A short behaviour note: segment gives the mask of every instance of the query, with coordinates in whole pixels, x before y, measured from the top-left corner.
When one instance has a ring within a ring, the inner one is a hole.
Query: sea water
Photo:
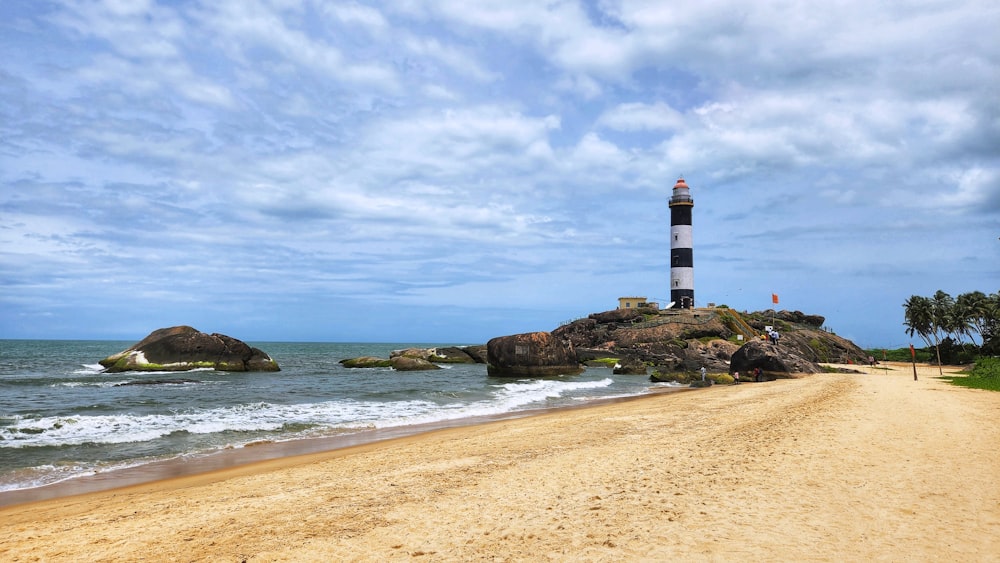
[[[34,488],[95,473],[266,443],[329,437],[375,429],[397,428],[451,420],[463,420],[574,405],[597,399],[645,394],[655,387],[645,375],[614,375],[609,368],[589,368],[581,374],[529,379],[491,378],[482,364],[441,364],[441,370],[396,373],[392,368],[348,369],[339,360],[362,356],[388,357],[392,350],[410,347],[430,348],[430,344],[250,343],[268,353],[282,367],[280,372],[223,372],[213,371],[104,373],[97,361],[129,347],[133,342],[89,341],[0,340],[0,492]],[[134,385],[124,383],[176,380],[176,382]]]

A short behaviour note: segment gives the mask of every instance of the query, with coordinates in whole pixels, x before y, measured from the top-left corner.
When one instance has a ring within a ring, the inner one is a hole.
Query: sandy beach
[[[0,561],[656,561],[679,560],[740,561],[1000,561],[1000,393],[953,387],[936,379],[937,368],[921,367],[917,382],[908,364],[890,364],[892,371],[861,374],[831,374],[662,395],[430,433],[329,452],[274,460],[222,471],[0,509]]]

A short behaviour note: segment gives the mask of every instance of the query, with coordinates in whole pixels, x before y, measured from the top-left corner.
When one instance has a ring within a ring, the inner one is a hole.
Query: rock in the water
[[[406,355],[397,355],[391,357],[389,361],[392,368],[398,371],[415,371],[434,370],[441,369],[439,366],[423,358]]]
[[[578,362],[572,344],[564,343],[547,332],[534,332],[493,338],[487,344],[487,367],[489,376],[514,377],[527,377],[575,374],[583,371]]]
[[[485,345],[472,346],[429,348],[411,348],[392,351],[388,359],[367,356],[340,360],[341,364],[349,368],[365,368],[392,367],[398,371],[431,370],[441,368],[435,364],[471,363],[485,363]],[[411,359],[420,360],[419,362],[410,362]]]
[[[205,334],[187,325],[155,330],[140,342],[121,352],[108,357],[99,362],[110,373],[133,371],[184,371],[200,368],[212,368],[219,371],[280,371],[278,364],[264,352],[241,341],[222,334]]]
[[[477,363],[474,357],[468,352],[466,348],[458,347],[439,347],[431,350],[434,356],[433,361],[439,363]]]
[[[340,364],[347,368],[368,368],[391,367],[391,363],[390,360],[371,356],[360,357],[340,360]]]
[[[632,375],[646,375],[647,371],[647,367],[644,362],[636,358],[626,358],[619,361],[612,370],[613,374]]]

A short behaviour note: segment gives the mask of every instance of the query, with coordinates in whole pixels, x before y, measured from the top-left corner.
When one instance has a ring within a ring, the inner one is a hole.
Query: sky
[[[669,302],[669,196],[679,176],[692,187],[695,305],[722,304],[749,312],[773,307],[824,315],[828,329],[865,347],[906,346],[902,304],[910,295],[1000,291],[1000,4],[992,0],[791,2],[787,1],[519,0],[344,2],[312,0],[3,0],[0,4],[0,338],[139,340],[157,328],[183,324],[249,341],[482,343],[495,336],[554,329],[567,321],[615,308],[620,295]]]

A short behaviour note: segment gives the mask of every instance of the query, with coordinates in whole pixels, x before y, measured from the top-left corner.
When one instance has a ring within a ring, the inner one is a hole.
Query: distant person
[[[701,381],[705,383],[706,377],[706,369],[703,365],[700,369]]]
[[[871,367],[875,367],[876,363],[876,361],[875,359],[871,354],[868,358],[869,363]]]
[[[755,369],[754,367],[754,372],[755,382],[760,382],[762,379],[762,371],[760,367],[756,367]]]
[[[739,378],[740,378],[739,372],[737,371],[735,372],[734,373],[734,380],[733,384],[737,386],[740,382]]]

